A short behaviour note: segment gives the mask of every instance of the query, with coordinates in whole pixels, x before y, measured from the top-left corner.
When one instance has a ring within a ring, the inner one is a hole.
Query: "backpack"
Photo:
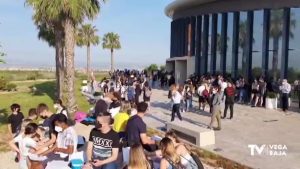
[[[190,153],[191,156],[197,165],[198,169],[204,169],[204,167],[201,161],[194,153]]]
[[[209,93],[207,89],[204,89],[202,92],[202,96],[206,98],[209,97]]]
[[[146,87],[144,91],[145,92],[145,96],[148,97],[150,97],[152,94],[151,90],[147,87]]]

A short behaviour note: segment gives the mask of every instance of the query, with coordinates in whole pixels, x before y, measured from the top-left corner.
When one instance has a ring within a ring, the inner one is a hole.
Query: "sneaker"
[[[222,129],[219,127],[218,127],[213,130],[219,131]]]
[[[222,115],[221,119],[225,119],[224,115],[223,117]]]

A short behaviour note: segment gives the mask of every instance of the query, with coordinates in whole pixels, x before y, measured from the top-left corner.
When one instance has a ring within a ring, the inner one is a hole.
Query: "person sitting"
[[[25,128],[24,133],[22,133],[20,134],[9,142],[9,146],[15,151],[20,154],[19,163],[21,169],[27,169],[31,167],[30,165],[31,165],[28,159],[28,157],[30,149],[35,148],[36,148],[36,141],[32,138],[35,136],[38,126],[37,124],[33,123],[29,123]],[[19,147],[15,144],[16,143],[18,143]]]
[[[185,169],[189,169],[198,168],[197,164],[194,160],[192,156],[191,156],[189,151],[187,150],[186,146],[182,143],[180,141],[174,131],[170,130],[172,131],[168,131],[165,136],[170,139],[171,139],[173,143],[176,150],[177,155],[179,155],[181,160],[181,163]]]
[[[122,169],[150,169],[152,168],[144,152],[143,147],[139,144],[135,144],[130,147],[129,160],[129,164]]]
[[[182,169],[183,167],[181,164],[181,160],[179,155],[176,152],[176,150],[172,140],[170,138],[166,137],[161,140],[160,145],[163,159],[162,157],[160,164],[160,169]]]
[[[67,117],[68,117],[68,114],[66,109],[64,105],[63,104],[61,99],[59,99],[55,101],[54,106],[55,111],[56,109],[56,114],[62,113],[63,114]]]
[[[157,150],[157,147],[154,140],[147,136],[146,131],[147,133],[147,127],[143,119],[148,108],[148,104],[144,102],[142,102],[137,104],[137,114],[133,116],[128,120],[126,129],[127,139],[129,146],[133,145],[134,144],[142,144],[144,148],[145,149],[150,152]]]
[[[119,135],[120,138],[125,138],[126,134],[125,132],[127,124],[127,122],[130,116],[131,110],[131,105],[129,101],[124,101],[122,102],[121,103],[121,108],[119,113],[115,115],[114,119],[114,123],[113,127],[114,131],[116,131]]]
[[[61,159],[62,158],[67,158],[69,154],[70,155],[76,152],[77,150],[77,141],[78,137],[76,132],[74,128],[73,127],[68,125],[68,121],[67,117],[63,114],[57,114],[55,117],[54,122],[55,126],[55,130],[58,134],[55,146],[52,148],[54,152],[60,154]]]
[[[86,152],[88,161],[89,162],[85,165],[84,165],[83,169],[117,169],[117,166],[116,161],[118,156],[119,148],[119,139],[118,132],[117,134],[114,130],[113,131],[111,126],[113,122],[113,120],[108,112],[104,112],[106,113],[102,113],[98,114],[96,122],[95,128],[91,130]]]

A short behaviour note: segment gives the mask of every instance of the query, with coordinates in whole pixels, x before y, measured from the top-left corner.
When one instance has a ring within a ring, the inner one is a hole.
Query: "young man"
[[[144,102],[142,102],[137,104],[137,111],[138,113],[130,118],[127,123],[127,125],[126,132],[129,146],[136,144],[142,144],[145,150],[152,152],[156,150],[158,148],[157,147],[154,140],[151,140],[151,138],[147,136],[146,131],[147,133],[147,127],[144,121],[143,122],[143,118],[148,108],[148,104]]]
[[[57,136],[57,132],[55,130],[54,122],[55,118],[55,114],[51,112],[46,104],[42,103],[40,103],[37,108],[37,112],[40,118],[44,119],[42,126],[46,128],[49,132],[49,134],[50,140],[45,143],[45,144],[38,148],[44,147],[48,147],[54,144],[55,144]]]
[[[53,149],[54,152],[59,153],[61,158],[65,158],[69,155],[72,154],[77,151],[77,136],[76,132],[73,127],[69,126],[68,123],[68,119],[65,115],[60,113],[61,114],[56,114],[54,119],[55,129],[55,130],[58,134],[57,141],[56,139],[56,144]]]
[[[22,112],[20,112],[21,108],[19,104],[18,104],[15,103],[11,105],[11,109],[12,113],[8,118],[8,130],[11,137],[15,137],[17,133],[18,133],[21,128],[21,125],[24,118],[24,116]]]
[[[86,169],[117,169],[117,166],[116,161],[118,156],[119,146],[119,138],[118,133],[117,133],[113,130],[112,129],[111,124],[113,123],[113,119],[112,119],[110,114],[106,112],[107,113],[100,113],[97,117],[95,128],[90,132],[90,135],[86,153],[87,153],[88,163],[83,167]]]

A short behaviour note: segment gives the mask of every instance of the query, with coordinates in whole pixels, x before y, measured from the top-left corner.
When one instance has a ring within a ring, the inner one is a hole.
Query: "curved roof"
[[[165,9],[165,14],[171,18],[172,18],[175,11],[184,10],[182,9],[187,9],[196,5],[199,5],[215,1],[217,0],[175,0],[175,1],[169,4]]]

